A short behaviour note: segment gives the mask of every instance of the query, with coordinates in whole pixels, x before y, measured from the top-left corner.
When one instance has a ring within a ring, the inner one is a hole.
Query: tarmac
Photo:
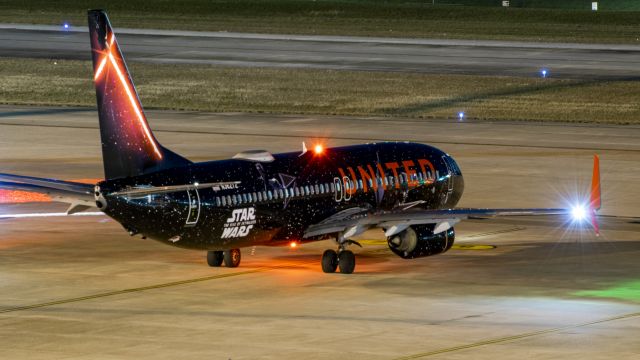
[[[290,248],[245,248],[240,268],[208,268],[203,253],[178,249],[128,235],[117,223],[103,216],[50,217],[3,219],[2,214],[62,213],[66,206],[54,203],[0,204],[0,347],[3,359],[145,358],[276,359],[517,359],[636,359],[640,357],[640,242],[639,193],[636,180],[640,169],[640,127],[412,119],[147,111],[150,124],[161,144],[195,161],[227,158],[242,150],[261,148],[276,152],[301,149],[301,142],[323,141],[329,146],[388,140],[406,140],[430,143],[450,153],[459,164],[465,177],[465,190],[460,207],[565,207],[588,192],[593,153],[601,157],[603,201],[600,238],[587,228],[552,218],[521,218],[465,221],[456,226],[457,246],[445,254],[414,260],[401,260],[388,250],[382,233],[373,231],[362,235],[363,249],[356,248],[357,268],[353,275],[325,274],[320,271],[320,254],[335,245],[326,241]],[[96,113],[93,109],[1,106],[0,111],[0,172],[66,179],[101,178],[102,168]]]
[[[634,79],[640,76],[640,45],[554,43],[478,40],[453,40],[386,38],[341,36],[324,36],[181,31],[118,28],[116,23],[115,33],[128,61],[158,63],[291,68],[303,68],[431,73],[444,74],[465,74],[511,76],[541,76],[542,70],[547,70],[546,76],[557,78],[601,79]],[[89,60],[91,55],[86,27],[72,25],[70,29],[48,25],[0,24],[0,54],[4,57]]]

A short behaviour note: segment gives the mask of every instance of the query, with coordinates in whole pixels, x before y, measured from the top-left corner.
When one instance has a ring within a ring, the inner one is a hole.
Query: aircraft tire
[[[321,262],[322,264],[322,269],[324,273],[334,273],[336,270],[338,266],[338,256],[335,250],[327,250],[323,253]]]
[[[229,250],[225,250],[223,255],[225,267],[234,268],[239,266],[241,258],[241,253],[240,249],[231,249]]]
[[[222,265],[224,258],[223,252],[221,251],[208,251],[207,254],[207,264],[211,267],[219,267]]]
[[[352,251],[348,250],[342,250],[338,256],[338,264],[341,273],[346,274],[350,274],[354,272],[356,263],[355,262],[355,256]]]

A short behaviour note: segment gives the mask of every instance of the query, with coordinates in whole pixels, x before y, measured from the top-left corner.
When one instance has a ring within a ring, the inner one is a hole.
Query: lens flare
[[[585,206],[580,204],[579,204],[572,207],[571,212],[572,219],[576,222],[581,222],[587,219],[587,210]]]

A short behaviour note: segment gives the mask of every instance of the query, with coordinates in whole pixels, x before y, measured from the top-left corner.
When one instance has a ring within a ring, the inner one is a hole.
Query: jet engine
[[[395,235],[388,237],[388,245],[392,252],[405,259],[410,259],[434,255],[446,252],[451,248],[454,242],[455,236],[454,228],[451,227],[444,231],[434,234],[434,229],[437,225],[414,225],[409,227],[405,230]]]

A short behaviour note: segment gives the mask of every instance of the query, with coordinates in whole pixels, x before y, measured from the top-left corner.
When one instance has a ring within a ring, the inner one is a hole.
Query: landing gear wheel
[[[241,254],[240,249],[231,249],[229,250],[225,250],[224,253],[224,263],[226,267],[233,268],[237,267],[240,263],[241,258]]]
[[[341,273],[346,274],[350,274],[354,272],[355,266],[355,256],[352,251],[348,250],[344,250],[339,253],[338,258],[338,263]]]
[[[222,264],[224,257],[223,252],[221,251],[208,251],[207,254],[207,262],[210,267],[220,267]]]
[[[322,264],[322,269],[324,273],[333,273],[336,271],[338,264],[338,256],[335,250],[327,250],[323,253],[321,262]]]

